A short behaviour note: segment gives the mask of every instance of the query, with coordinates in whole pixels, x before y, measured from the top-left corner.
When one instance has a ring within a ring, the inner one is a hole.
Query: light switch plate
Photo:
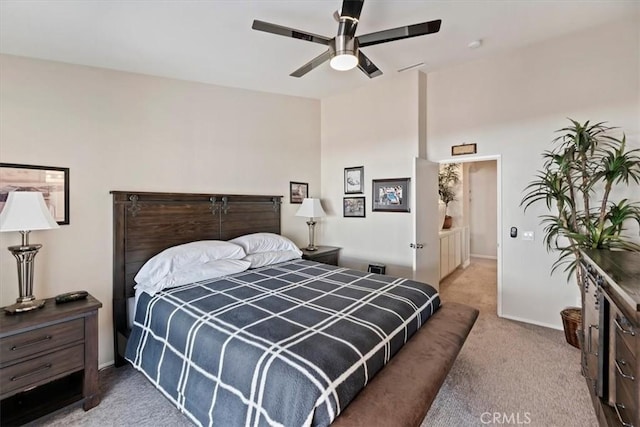
[[[522,236],[522,240],[534,241],[534,232],[532,231],[523,231]]]

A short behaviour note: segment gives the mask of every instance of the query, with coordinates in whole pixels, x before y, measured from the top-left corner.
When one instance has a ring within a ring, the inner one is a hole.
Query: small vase
[[[452,226],[452,217],[448,215],[446,215],[444,221],[442,229],[450,229]]]

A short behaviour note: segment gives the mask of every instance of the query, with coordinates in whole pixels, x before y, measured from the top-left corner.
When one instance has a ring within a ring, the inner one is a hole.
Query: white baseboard
[[[475,254],[471,253],[470,256],[471,258],[475,258],[488,259],[497,260],[497,256],[492,256]]]
[[[115,362],[113,359],[112,361],[111,361],[101,364],[98,365],[98,369],[101,370],[109,367],[114,366]]]
[[[558,330],[563,330],[562,324],[551,324],[543,322],[534,321],[529,319],[522,318],[515,316],[502,315],[501,317],[510,320],[512,320],[524,323],[531,324],[548,328]]]

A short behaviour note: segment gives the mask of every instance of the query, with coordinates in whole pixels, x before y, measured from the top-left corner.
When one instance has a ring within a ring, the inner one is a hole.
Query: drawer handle
[[[629,423],[626,423],[623,419],[619,410],[620,409],[626,409],[624,405],[619,403],[616,403],[614,407],[618,418],[623,427],[634,427],[633,424]]]
[[[53,339],[50,335],[46,335],[46,336],[22,343],[21,344],[12,346],[11,351],[14,351],[40,343],[46,341]]]
[[[595,324],[596,325],[592,324],[588,326],[588,334],[587,349],[587,353],[592,354],[598,357],[598,353],[592,351],[592,330],[594,327],[597,331],[599,329],[599,325]]]
[[[627,330],[622,327],[618,321],[617,317],[616,319],[615,317],[614,322],[615,324],[617,329],[624,334],[628,334],[632,336],[635,336],[636,334],[634,330],[633,329]]]
[[[622,371],[622,369],[620,365],[627,365],[626,361],[621,359],[622,360],[615,360],[615,365],[618,372],[622,377],[630,380],[633,381],[635,380],[635,376],[626,374]]]
[[[41,366],[30,372],[24,374],[13,376],[10,381],[17,381],[19,380],[49,369],[53,366],[50,362],[46,364]]]

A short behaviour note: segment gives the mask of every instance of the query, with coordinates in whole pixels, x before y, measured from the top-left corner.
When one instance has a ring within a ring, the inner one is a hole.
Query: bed
[[[425,293],[414,314],[408,313],[397,335],[405,339],[392,338],[378,354],[386,354],[359,368],[372,371],[370,379],[367,375],[364,390],[350,383],[333,393],[337,396],[325,411],[313,409],[314,418],[286,418],[286,425],[326,425],[332,420],[331,426],[398,425],[414,426],[420,424],[442,384],[478,315],[477,310],[461,304],[449,303],[440,305],[437,293],[428,294],[428,286],[387,276],[380,276],[302,260],[294,260],[256,270],[250,274],[299,276],[306,280],[305,287],[320,280],[314,275],[330,277],[329,282],[357,281],[358,289],[376,282],[387,288],[396,288],[411,295]],[[124,357],[129,339],[141,342],[139,325],[131,332],[128,307],[134,294],[135,276],[146,261],[169,247],[200,240],[229,240],[240,236],[261,232],[280,234],[280,196],[127,192],[113,191],[114,249],[113,313],[114,327],[114,348],[117,367],[127,363]],[[207,424],[207,411],[210,418],[214,407],[208,408],[206,397],[201,405],[187,401],[182,409],[196,423]],[[236,282],[241,279],[234,275],[194,289],[209,287],[217,292],[230,281]],[[176,294],[188,294],[186,290],[178,288],[160,298],[165,304],[184,305],[175,302]],[[147,308],[162,305],[157,298],[141,297],[138,305]],[[253,425],[267,425],[270,418],[253,415],[251,419]],[[186,398],[180,393],[173,397],[156,384],[174,404]],[[345,347],[359,338],[360,332],[345,340]],[[143,366],[130,348],[128,359]],[[196,394],[201,395],[209,386],[198,380],[200,388]],[[349,395],[347,407],[340,402],[344,395]],[[377,360],[391,357],[383,367]],[[406,293],[390,299],[408,299]],[[271,328],[258,334],[266,334],[280,329]],[[163,381],[172,381],[169,374],[163,374]],[[143,323],[143,313],[139,311],[139,321]],[[289,399],[286,393],[278,399]],[[248,284],[248,288],[253,290],[255,284]],[[212,375],[204,371],[204,377]]]

